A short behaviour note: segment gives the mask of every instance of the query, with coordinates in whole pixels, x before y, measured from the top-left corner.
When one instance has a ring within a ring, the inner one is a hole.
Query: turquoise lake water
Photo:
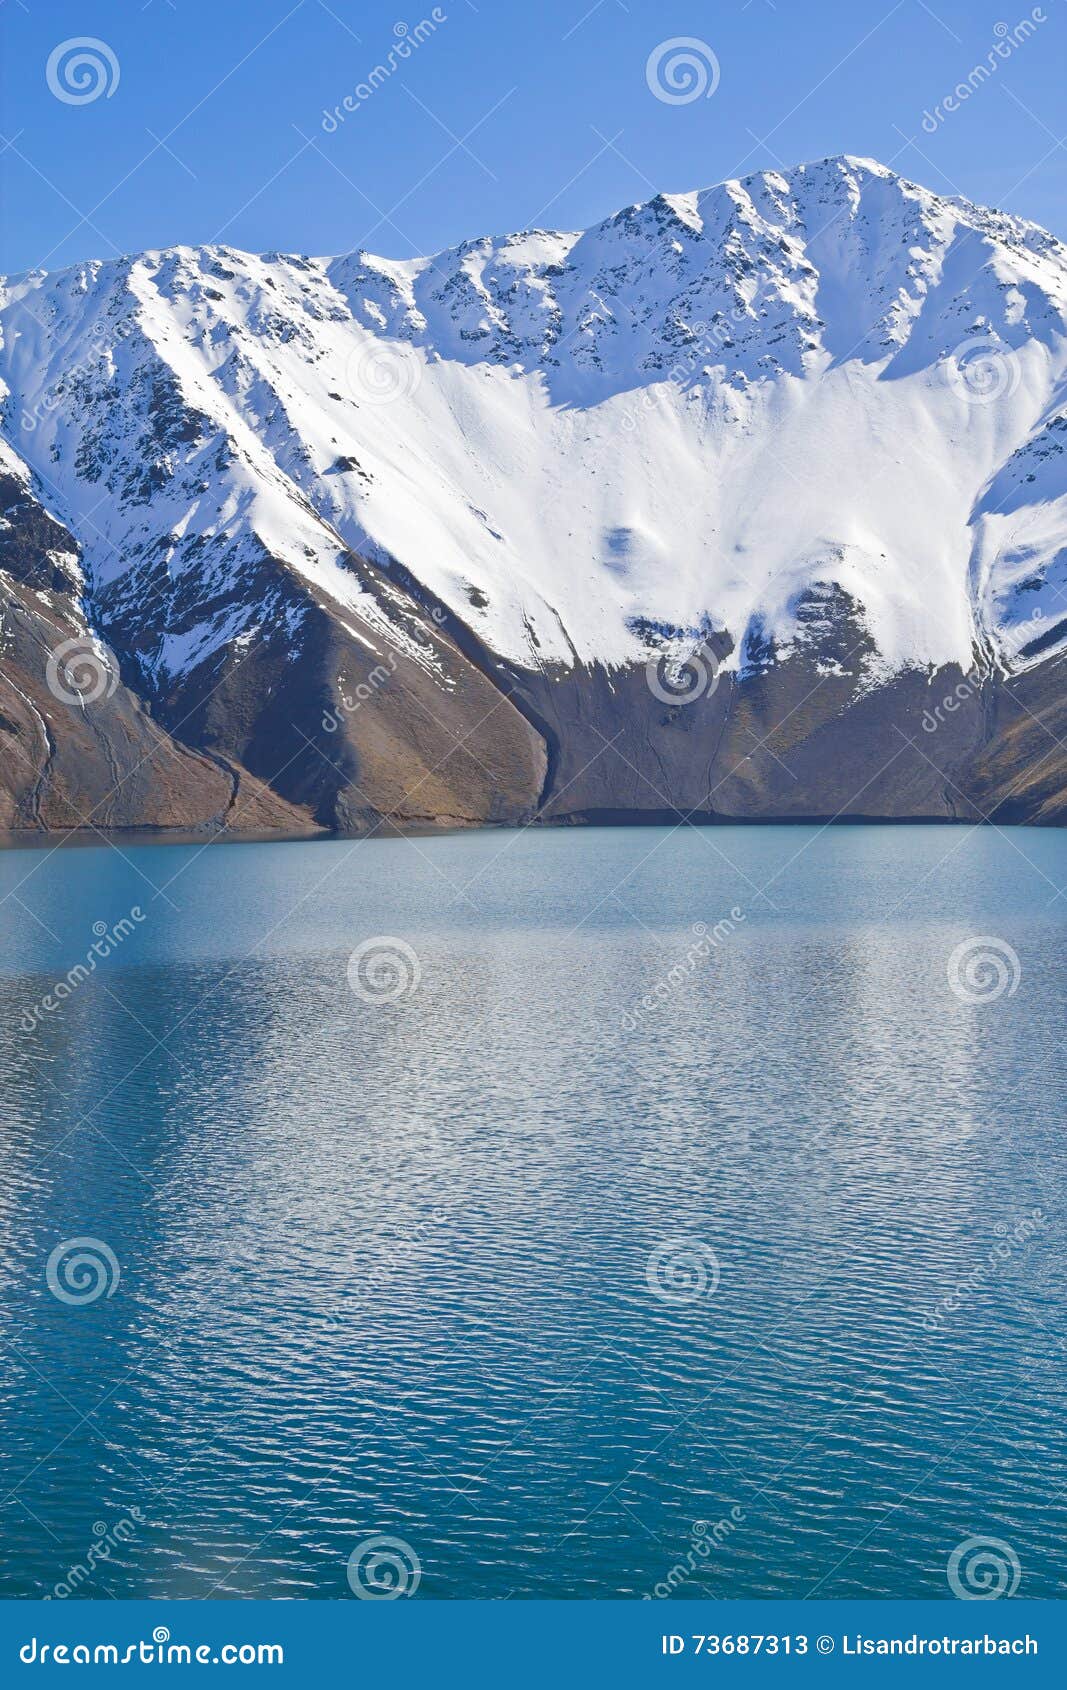
[[[0,853],[0,1274],[0,1595],[350,1598],[361,1576],[430,1596],[952,1596],[952,1553],[987,1538],[996,1578],[1023,1596],[1062,1596],[1067,1515],[1064,1396],[1067,833],[936,827],[681,829],[490,832],[403,841],[13,850]]]

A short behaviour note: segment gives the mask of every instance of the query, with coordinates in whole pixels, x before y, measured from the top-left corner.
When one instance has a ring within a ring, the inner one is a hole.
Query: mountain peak
[[[1061,367],[1067,324],[1067,252],[1043,232],[914,186],[877,161],[841,155],[682,193],[661,192],[578,233],[538,229],[468,240],[431,258],[250,256],[228,246],[186,247],[21,279],[1,310],[7,439],[63,494],[65,520],[105,507],[101,543],[79,533],[95,580],[128,597],[151,556],[177,581],[212,543],[234,548],[231,567],[255,569],[265,550],[331,578],[337,542],[401,561],[458,613],[491,626],[495,650],[569,660],[575,651],[620,661],[641,647],[633,628],[663,617],[657,584],[670,566],[670,621],[696,627],[713,611],[739,645],[754,616],[780,632],[793,627],[792,587],[821,567],[863,602],[884,662],[967,660],[976,618],[997,623],[1011,594],[978,571],[997,602],[979,613],[964,593],[946,618],[888,601],[875,557],[907,558],[920,577],[933,542],[908,516],[921,489],[941,533],[965,533],[994,477],[1008,504],[1024,499],[1041,429],[1054,427],[1052,374]],[[951,361],[976,345],[987,362],[997,405],[969,410]],[[768,478],[806,492],[769,533],[757,518]],[[186,648],[166,647],[167,672],[233,634],[225,617]],[[1045,567],[1046,543],[1034,541],[1002,566],[1008,584]],[[888,417],[894,438],[924,441],[924,464],[884,449]],[[837,482],[850,487],[848,521],[837,512]],[[561,566],[572,551],[591,576]],[[530,569],[536,603],[523,598]]]

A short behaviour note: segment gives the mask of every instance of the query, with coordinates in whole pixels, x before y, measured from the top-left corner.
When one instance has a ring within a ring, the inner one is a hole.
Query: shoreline
[[[0,830],[0,851],[79,849],[121,845],[182,846],[367,842],[433,838],[475,834],[537,831],[610,831],[682,827],[758,829],[772,827],[804,828],[957,827],[1006,829],[1015,827],[1034,832],[1055,831],[1065,824],[1049,822],[997,821],[985,817],[844,815],[826,816],[715,817],[648,812],[593,819],[538,817],[524,823],[485,823],[401,826],[391,823],[360,831],[321,829],[232,832],[224,829],[212,833],[195,829],[142,827],[114,829],[79,828],[71,830]]]

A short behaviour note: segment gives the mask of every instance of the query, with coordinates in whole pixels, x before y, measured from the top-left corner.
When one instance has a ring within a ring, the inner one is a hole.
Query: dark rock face
[[[0,806],[0,825],[6,830],[73,831],[149,827],[213,830],[230,826],[236,774],[164,731],[121,678],[119,661],[91,635],[81,606],[78,549],[68,532],[50,516],[20,475],[0,472]],[[244,817],[244,827],[293,830],[310,825],[306,817],[256,782]]]
[[[1004,757],[988,736],[986,694],[994,684],[973,685],[956,668],[928,676],[908,672],[881,687],[863,691],[851,677],[820,674],[809,659],[794,657],[766,675],[721,677],[714,691],[684,704],[666,704],[650,694],[643,667],[622,673],[597,670],[513,679],[517,694],[546,729],[555,750],[550,784],[539,813],[548,822],[715,822],[891,819],[930,820],[979,819],[982,791],[977,771],[981,755]],[[937,720],[932,713],[946,697],[952,704]],[[1017,819],[1052,819],[1031,815],[1024,801]]]
[[[798,607],[798,635],[786,652],[759,627],[745,635],[742,678],[719,667],[733,647],[729,635],[709,636],[679,676],[673,697],[669,677],[649,665],[609,671],[599,667],[539,672],[508,670],[506,685],[545,740],[549,753],[548,778],[538,817],[547,822],[673,821],[683,817],[695,823],[883,819],[947,820],[977,815],[979,754],[994,756],[996,681],[968,678],[956,667],[930,675],[909,670],[880,685],[871,678],[872,645],[859,607],[837,583],[826,582],[811,590]]]
[[[463,654],[432,614],[356,558],[349,565],[404,644],[352,635],[329,604],[266,558],[258,585],[269,587],[276,625],[264,638],[218,651],[170,690],[153,686],[143,658],[148,641],[144,604],[94,607],[109,644],[91,631],[84,612],[78,546],[17,473],[3,473],[0,484],[0,830],[49,832],[143,828],[279,834],[518,823],[533,817],[545,775],[545,752],[539,736],[493,682]]]
[[[481,669],[467,659],[434,615],[357,557],[349,556],[346,563],[380,617],[352,633],[329,599],[278,569],[277,602],[282,609],[281,626],[243,651],[228,648],[182,678],[182,685],[161,700],[160,715],[176,735],[248,771],[324,829],[356,833],[386,825],[407,828],[523,823],[533,816],[544,779],[545,753],[539,736]]]
[[[988,736],[969,769],[971,799],[990,820],[1003,824],[1020,823],[1067,825],[1067,661],[1060,655],[1020,676],[1009,678],[990,692]]]

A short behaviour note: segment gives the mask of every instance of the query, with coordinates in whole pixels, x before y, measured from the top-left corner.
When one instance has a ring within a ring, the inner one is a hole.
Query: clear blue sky
[[[652,192],[706,186],[729,175],[844,151],[875,156],[941,192],[959,192],[1033,218],[1067,238],[1067,151],[1059,143],[1067,34],[1064,0],[1043,0],[1044,21],[959,108],[927,134],[922,119],[950,92],[1031,7],[1022,0],[720,0],[441,0],[445,19],[334,133],[323,132],[322,118],[386,59],[398,24],[412,30],[433,8],[420,0],[0,0],[4,55],[1,128],[4,136],[1,267],[9,271],[156,246],[219,240],[248,249],[334,253],[362,245],[394,257],[433,250],[472,235],[528,226],[580,227]],[[645,78],[649,54],[663,40],[684,35],[708,44],[719,65],[715,95],[672,106],[652,96]],[[77,106],[54,97],[45,78],[49,55],[60,43],[83,35],[104,40],[119,65],[114,93]]]

